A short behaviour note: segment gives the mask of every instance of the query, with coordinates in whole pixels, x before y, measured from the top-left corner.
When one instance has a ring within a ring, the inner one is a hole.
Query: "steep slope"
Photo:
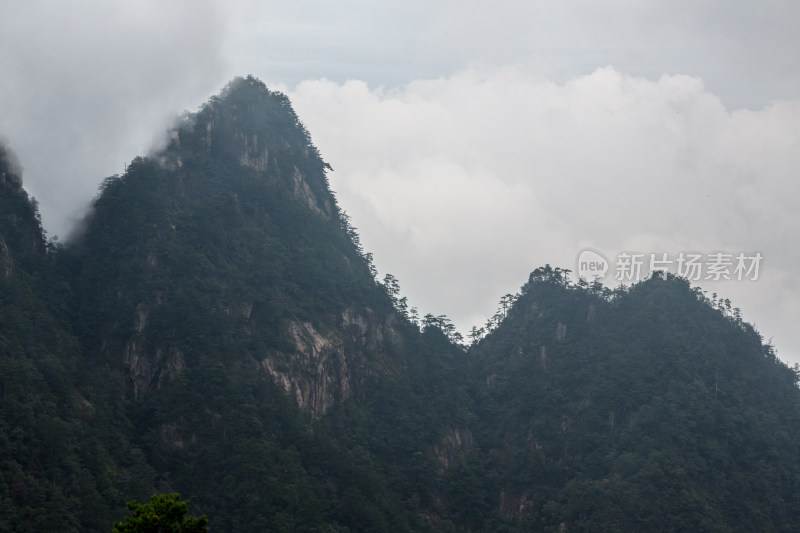
[[[800,428],[800,399],[796,374],[781,363],[752,327],[709,302],[682,279],[657,277],[615,294],[598,286],[569,286],[559,273],[548,268],[536,270],[502,325],[471,352],[476,365],[474,392],[481,422],[475,434],[489,453],[477,468],[488,484],[485,504],[497,508],[513,523],[547,531],[784,531],[800,528],[800,450],[797,439]]]
[[[131,446],[111,399],[116,397],[104,375],[97,375],[84,365],[79,342],[69,331],[68,320],[59,314],[67,309],[66,281],[57,275],[52,263],[53,249],[48,256],[36,206],[22,188],[20,172],[8,150],[0,146],[0,459],[0,531],[81,531],[104,530],[121,511],[127,494],[151,489],[153,474],[141,456]]]

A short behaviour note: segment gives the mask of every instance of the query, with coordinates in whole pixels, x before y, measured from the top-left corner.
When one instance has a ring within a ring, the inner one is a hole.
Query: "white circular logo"
[[[589,281],[602,280],[605,276],[609,268],[609,263],[607,259],[599,253],[591,249],[583,249],[578,256],[576,268],[579,278]]]

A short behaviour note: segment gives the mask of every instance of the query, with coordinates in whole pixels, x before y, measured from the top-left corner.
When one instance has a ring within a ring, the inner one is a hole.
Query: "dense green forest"
[[[174,127],[163,150],[132,160],[123,175],[106,178],[80,230],[64,245],[46,241],[35,201],[26,194],[11,149],[0,151],[0,531],[109,531],[127,515],[126,501],[150,502],[152,494],[181,493],[193,516],[207,516],[211,531],[800,531],[800,400],[797,371],[787,367],[739,313],[677,277],[660,276],[620,289],[570,281],[569,272],[548,266],[535,269],[517,294],[502,296],[497,314],[471,333],[468,347],[446,316],[417,317],[390,274],[381,281],[348,216],[339,207],[326,179],[327,167],[286,97],[251,77],[237,79]]]

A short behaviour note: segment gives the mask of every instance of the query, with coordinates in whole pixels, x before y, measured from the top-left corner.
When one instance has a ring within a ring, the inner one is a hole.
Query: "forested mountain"
[[[616,293],[598,286],[569,286],[559,272],[544,268],[535,270],[502,325],[471,351],[478,379],[474,393],[480,439],[489,445],[478,471],[495,470],[499,481],[492,489],[503,496],[494,503],[532,528],[564,522],[569,531],[788,531],[800,530],[800,450],[797,442],[799,422],[797,374],[780,362],[752,328],[679,278],[658,276]]]
[[[124,175],[107,178],[77,235],[65,246],[45,242],[35,202],[25,194],[13,155],[3,148],[0,158],[0,531],[106,531],[125,514],[125,500],[146,501],[155,492],[180,492],[216,531],[791,531],[800,530],[800,404],[796,373],[779,361],[755,330],[680,279],[657,277],[625,290],[569,282],[564,270],[537,268],[516,297],[507,297],[489,333],[465,348],[444,316],[415,320],[391,275],[380,283],[353,227],[328,187],[325,164],[286,98],[250,77],[237,79],[174,127],[164,148],[131,162]]]

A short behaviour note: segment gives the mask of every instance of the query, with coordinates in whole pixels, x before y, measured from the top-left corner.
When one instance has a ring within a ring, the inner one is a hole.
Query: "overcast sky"
[[[380,269],[398,276],[403,293],[424,313],[448,314],[463,331],[493,315],[501,295],[518,290],[533,268],[548,263],[575,270],[579,251],[589,247],[613,262],[622,252],[665,253],[674,260],[682,253],[762,255],[758,279],[697,283],[732,300],[789,363],[800,362],[800,287],[793,269],[800,261],[796,238],[800,233],[800,31],[800,3],[793,1],[694,1],[649,2],[617,0],[520,2],[418,1],[395,2],[223,1],[52,1],[0,2],[0,133],[21,159],[26,189],[39,200],[47,232],[64,237],[89,204],[103,178],[122,171],[126,162],[151,148],[177,112],[196,109],[235,75],[252,74],[288,94],[324,158],[334,167],[330,182]]]

